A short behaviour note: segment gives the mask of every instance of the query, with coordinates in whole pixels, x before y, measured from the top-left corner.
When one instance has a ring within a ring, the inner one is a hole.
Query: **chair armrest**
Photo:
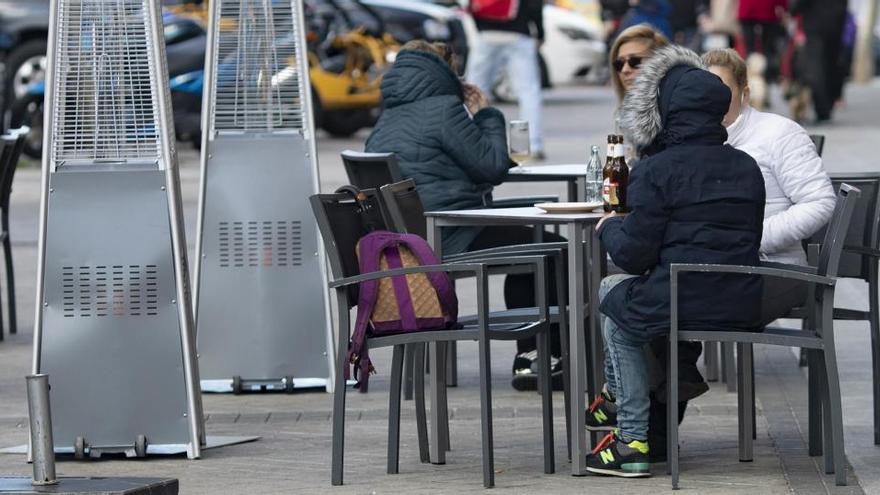
[[[516,256],[532,254],[558,254],[565,251],[567,247],[567,243],[563,242],[557,242],[553,243],[543,243],[512,245],[467,252],[443,257],[443,262],[451,262],[481,259],[489,257],[514,255]]]
[[[468,272],[478,276],[482,276],[486,273],[483,264],[473,263],[468,264],[464,263],[459,263],[455,264],[427,265],[372,272],[330,281],[327,286],[330,288],[338,288],[366,281],[379,279],[402,275],[422,273],[443,272]]]
[[[536,266],[541,263],[546,263],[548,256],[544,255],[529,255],[525,256],[510,256],[480,259],[478,263],[481,267],[514,266],[531,265]],[[463,262],[452,262],[445,264],[448,266],[459,266],[459,263],[465,263]],[[469,263],[473,265],[477,263]]]
[[[547,280],[548,274],[547,263],[549,255],[531,255],[527,256],[515,256],[484,259],[480,261],[480,264],[488,269],[482,272],[480,276],[484,276],[494,268],[502,266],[519,266],[530,265],[534,268],[531,270],[534,274],[536,287],[547,287]],[[549,317],[549,311],[546,291],[538,290],[537,295],[536,305],[539,309],[539,316],[542,320],[547,321]],[[448,265],[458,265],[455,262]]]
[[[785,268],[762,266],[728,265],[724,264],[679,264],[675,263],[670,265],[670,274],[671,282],[677,282],[678,274],[684,272],[723,273],[734,273],[776,277],[797,280],[831,286],[835,285],[836,279],[807,272],[791,269],[791,265],[777,264],[785,266]]]
[[[541,196],[528,196],[508,197],[492,200],[491,208],[504,208],[525,207],[534,206],[534,204],[545,202],[558,202],[559,200],[558,196],[548,195]]]
[[[846,252],[876,258],[880,258],[880,250],[859,246],[845,245],[843,249]]]
[[[812,274],[816,274],[816,267],[812,266],[808,266],[789,264],[776,262],[772,262],[762,261],[760,265],[762,267],[783,269],[797,271]]]

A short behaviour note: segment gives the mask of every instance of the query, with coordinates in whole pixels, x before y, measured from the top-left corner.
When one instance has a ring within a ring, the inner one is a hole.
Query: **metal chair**
[[[11,130],[1,138],[9,146],[9,154],[5,153],[6,146],[4,146],[4,155],[0,161],[0,230],[0,237],[3,245],[7,284],[7,296],[9,327],[10,334],[17,334],[17,319],[14,274],[13,257],[10,238],[9,217],[10,199],[15,172],[30,129],[26,127]],[[2,326],[0,326],[0,334],[2,334]]]
[[[833,313],[834,290],[845,239],[860,191],[844,183],[840,188],[834,214],[825,235],[816,268],[765,262],[759,266],[749,266],[706,264],[672,264],[670,268],[671,299],[670,304],[669,367],[669,381],[674,384],[678,381],[677,342],[695,340],[736,343],[737,347],[738,373],[739,456],[743,462],[753,459],[754,411],[753,344],[765,344],[809,348],[810,443],[812,452],[822,430],[824,439],[826,473],[834,472],[837,485],[846,485],[841,397],[834,340]],[[679,331],[679,276],[689,272],[739,274],[766,277],[777,277],[805,282],[811,286],[810,308],[813,315],[805,329],[797,329],[768,327],[761,332],[727,331]],[[669,387],[668,414],[668,470],[672,477],[672,487],[677,490],[679,483],[678,432],[678,387]],[[825,426],[820,425],[820,414]],[[819,402],[824,413],[820,413]]]
[[[825,138],[825,136],[821,134],[811,134],[809,136],[813,142],[816,147],[817,154],[821,157],[823,153]]]
[[[403,181],[382,186],[380,190],[382,205],[392,229],[398,232],[412,233],[423,237],[427,237],[424,209],[413,179],[408,179]],[[443,262],[478,262],[482,259],[505,256],[542,254],[553,258],[555,270],[554,277],[559,301],[565,301],[566,286],[564,269],[566,256],[566,243],[543,243],[535,244],[507,246],[463,253],[454,255],[443,256]],[[563,379],[567,434],[570,430],[569,390],[569,363],[567,319],[564,306],[549,306],[550,322],[559,324],[560,344],[563,360]],[[490,321],[499,321],[509,317],[519,318],[537,313],[538,308],[518,308],[490,313]],[[413,365],[413,360],[407,356],[405,363],[404,397],[408,399],[407,393],[411,394]],[[456,361],[452,360],[447,365],[455,367]]]
[[[340,154],[350,183],[360,189],[378,189],[380,186],[402,180],[402,176],[395,153],[370,153],[345,150]]]
[[[721,381],[727,384],[728,391],[732,392],[736,390],[736,383],[733,378],[736,372],[735,367],[733,344],[722,344],[720,359],[720,373]],[[717,343],[712,342],[704,343],[704,362],[708,381],[717,381],[719,377],[719,353]],[[821,134],[810,134],[809,136],[816,148],[817,154],[821,157],[823,153],[825,140],[825,136]],[[806,361],[802,358],[802,365]],[[875,444],[877,438],[875,433]]]
[[[0,178],[5,172],[9,159],[13,153],[13,151],[15,144],[8,136],[0,137]],[[2,306],[0,306],[0,342],[4,339],[2,316]],[[5,237],[1,232],[0,237]]]
[[[845,240],[838,273],[839,277],[853,278],[864,280],[868,286],[868,311],[863,311],[834,307],[834,320],[869,321],[873,375],[874,443],[880,446],[880,282],[878,282],[878,267],[880,267],[880,172],[862,173],[834,174],[831,178],[836,191],[845,183],[860,189],[862,193],[861,199],[856,206],[852,216],[850,229]],[[824,232],[824,228],[805,242],[809,244],[820,243]],[[809,315],[803,307],[792,312],[791,318],[805,318]],[[806,365],[806,356],[802,354],[801,365]]]
[[[548,312],[546,298],[546,257],[538,256],[498,258],[477,263],[452,263],[434,266],[424,266],[360,274],[355,248],[360,237],[369,230],[368,222],[374,227],[384,222],[378,202],[370,198],[363,201],[354,201],[350,194],[319,194],[309,198],[327,251],[331,269],[330,287],[336,296],[339,326],[334,394],[332,456],[332,485],[341,485],[343,481],[345,387],[344,370],[348,365],[347,354],[350,331],[350,308],[356,305],[358,284],[363,281],[407,274],[443,271],[453,274],[468,273],[476,278],[478,312],[475,323],[465,324],[460,329],[413,332],[367,338],[367,347],[372,348],[393,346],[389,404],[388,456],[387,469],[389,474],[398,473],[400,396],[404,346],[412,344],[431,344],[432,402],[440,418],[445,417],[446,404],[443,348],[445,341],[476,340],[479,345],[483,482],[486,487],[494,486],[494,470],[491,393],[490,340],[512,340],[536,335],[539,345],[539,360],[543,378],[541,382],[544,436],[544,471],[549,474],[555,470],[552,410],[549,376]],[[539,310],[537,315],[495,325],[490,320],[488,310],[488,275],[499,269],[508,269],[512,266],[519,267],[522,273],[532,273],[543,283],[535,284]],[[420,460],[428,462],[424,399],[424,374],[415,373],[415,387]],[[446,445],[441,444],[448,436],[445,423],[441,421],[433,423],[436,441],[432,449],[431,462],[445,464]],[[423,369],[423,352],[416,354],[416,369]]]

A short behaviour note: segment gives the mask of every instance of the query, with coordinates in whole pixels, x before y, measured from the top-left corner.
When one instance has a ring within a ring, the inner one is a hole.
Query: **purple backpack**
[[[365,343],[368,331],[373,335],[378,335],[455,328],[457,324],[457,301],[451,281],[445,271],[404,275],[360,282],[356,324],[351,338],[348,357],[361,392],[366,392],[369,375],[375,372]],[[357,244],[360,273],[364,274],[383,270],[440,264],[430,247],[424,239],[416,235],[377,230],[364,235]],[[345,379],[349,378],[350,369],[345,367]]]

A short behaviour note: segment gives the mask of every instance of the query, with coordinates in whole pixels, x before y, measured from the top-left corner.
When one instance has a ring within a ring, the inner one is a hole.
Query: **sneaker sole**
[[[597,426],[591,425],[587,424],[589,425],[585,425],[585,428],[590,431],[612,431],[616,429],[616,425],[609,425]]]
[[[600,468],[586,467],[587,471],[597,474],[626,478],[641,478],[650,477],[652,473],[648,472],[630,473],[622,471],[614,470],[608,470]]]

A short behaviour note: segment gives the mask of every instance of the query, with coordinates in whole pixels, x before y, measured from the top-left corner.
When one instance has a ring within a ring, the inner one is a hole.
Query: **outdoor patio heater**
[[[205,68],[201,177],[195,272],[195,304],[201,384],[203,391],[230,392],[273,390],[330,386],[331,363],[326,349],[332,346],[323,254],[307,198],[319,189],[302,6],[302,0],[212,0]]]
[[[184,453],[196,459],[205,443],[191,312],[187,262],[165,56],[160,0],[52,0],[49,34],[37,295],[34,341],[33,372],[51,375],[55,452],[97,457],[106,452],[138,456],[155,453]]]

